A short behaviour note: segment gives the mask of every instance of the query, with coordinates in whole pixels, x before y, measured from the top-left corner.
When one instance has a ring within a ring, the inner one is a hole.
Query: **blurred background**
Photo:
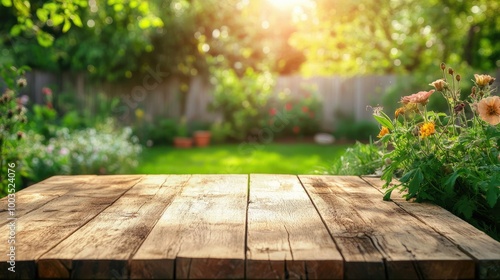
[[[380,130],[372,118],[372,107],[383,106],[386,112],[394,112],[402,96],[432,88],[428,84],[443,76],[439,66],[442,61],[464,77],[462,87],[471,89],[473,73],[483,73],[498,77],[500,65],[500,1],[422,0],[379,1],[375,0],[178,0],[161,1],[120,0],[30,1],[2,0],[0,7],[0,65],[3,80],[1,93],[11,89],[16,93],[11,105],[2,104],[2,164],[17,160],[22,170],[19,174],[22,187],[56,174],[172,173],[294,173],[334,172],[342,154],[357,141],[367,142],[375,138]],[[178,137],[189,138],[192,148],[176,149],[172,146]],[[25,109],[9,121],[7,112],[16,106],[21,103]],[[430,101],[431,108],[446,110],[446,103],[436,98]],[[208,133],[210,139],[206,148],[200,138]],[[329,134],[336,140],[333,144],[319,145],[315,142],[330,143]]]

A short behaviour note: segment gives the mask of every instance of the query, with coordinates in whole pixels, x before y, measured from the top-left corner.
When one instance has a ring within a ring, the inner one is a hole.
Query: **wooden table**
[[[398,279],[409,278],[500,278],[500,243],[437,206],[407,202],[399,197],[388,203],[382,200],[381,182],[378,178],[348,176],[252,175],[126,175],[104,176],[55,176],[16,193],[15,273],[8,271],[8,225],[7,198],[2,199],[0,242],[2,249],[0,257],[0,278],[103,278],[107,279],[140,278],[262,278],[266,279],[303,278],[337,279],[344,278]]]

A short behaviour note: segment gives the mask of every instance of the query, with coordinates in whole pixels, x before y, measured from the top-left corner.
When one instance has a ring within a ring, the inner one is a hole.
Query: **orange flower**
[[[398,116],[405,113],[405,108],[403,107],[398,108],[395,112],[395,118],[396,118],[400,117]]]
[[[428,85],[434,86],[434,88],[438,91],[442,91],[446,88],[448,84],[442,79],[439,79],[435,81]]]
[[[486,122],[492,125],[496,125],[500,123],[500,97],[496,96],[491,96],[486,98],[485,98],[480,101],[477,106],[478,114],[479,112],[479,117]]]
[[[421,126],[419,132],[421,138],[424,138],[429,136],[435,133],[435,124],[432,122],[427,122],[422,125]]]
[[[489,85],[493,84],[493,83],[495,80],[496,79],[489,75],[483,75],[485,74],[479,75],[480,74],[476,74],[474,75],[476,84],[481,88],[486,86]]]
[[[377,137],[380,138],[381,138],[385,135],[390,133],[388,132],[390,132],[388,128],[384,126],[383,125],[380,131],[380,132]]]
[[[428,91],[421,91],[417,93],[407,96],[402,97],[401,102],[404,104],[413,103],[417,103],[425,105],[428,101],[429,97],[435,92],[435,90],[432,90]]]

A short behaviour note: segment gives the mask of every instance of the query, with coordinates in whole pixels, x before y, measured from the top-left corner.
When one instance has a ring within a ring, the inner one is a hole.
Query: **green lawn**
[[[311,174],[318,170],[328,169],[343,153],[349,145],[334,145],[324,146],[313,144],[281,144],[251,145],[228,144],[224,145],[215,145],[204,148],[178,149],[171,147],[158,147],[146,148],[142,154],[139,167],[135,170],[137,174],[236,174],[259,173],[294,174]]]

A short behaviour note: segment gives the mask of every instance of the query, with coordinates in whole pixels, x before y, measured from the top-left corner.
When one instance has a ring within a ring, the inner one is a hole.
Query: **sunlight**
[[[267,0],[270,4],[278,8],[284,9],[288,9],[293,8],[297,6],[300,6],[306,2],[308,2],[308,0]]]

